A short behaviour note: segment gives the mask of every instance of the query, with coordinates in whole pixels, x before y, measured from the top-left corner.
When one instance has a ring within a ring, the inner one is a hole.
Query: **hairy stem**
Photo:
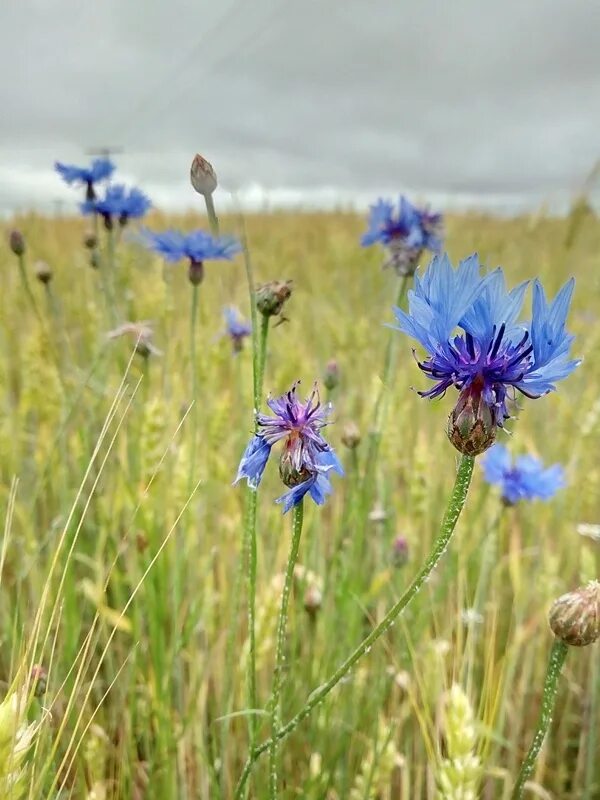
[[[454,485],[440,529],[431,552],[420,571],[400,598],[383,619],[336,670],[329,679],[312,693],[303,707],[288,723],[278,729],[275,739],[280,740],[288,736],[337,685],[345,677],[364,654],[368,652],[376,641],[391,628],[398,617],[415,597],[439,563],[447,548],[459,517],[465,503],[473,471],[474,457],[463,455],[459,465]],[[235,798],[241,798],[254,761],[272,746],[272,738],[252,750],[244,768],[236,789]]]
[[[551,648],[542,697],[542,705],[536,731],[530,747],[522,765],[511,796],[511,800],[518,800],[522,798],[526,782],[533,771],[535,763],[551,724],[553,711],[558,689],[558,681],[567,655],[568,645],[560,639],[555,639]]]
[[[284,653],[289,599],[299,547],[303,521],[303,499],[293,509],[292,540],[286,570],[276,634],[276,654],[271,701],[271,733],[269,783],[271,800],[277,800],[277,737],[280,721],[280,700],[283,681],[283,674],[285,657]]]

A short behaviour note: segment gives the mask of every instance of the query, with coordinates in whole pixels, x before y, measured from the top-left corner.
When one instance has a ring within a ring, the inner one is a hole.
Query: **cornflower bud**
[[[469,387],[461,391],[455,407],[449,416],[447,432],[449,439],[456,449],[463,454],[470,456],[477,456],[489,448],[495,441],[497,427],[493,412],[483,398],[480,384],[476,379]]]
[[[408,562],[409,558],[409,547],[408,542],[404,536],[398,535],[395,539],[392,546],[392,560],[395,567],[400,568]]]
[[[84,236],[83,243],[85,248],[90,250],[94,250],[98,244],[98,240],[96,235],[92,232],[87,232]]]
[[[22,233],[18,229],[14,229],[10,232],[9,239],[9,245],[11,250],[16,256],[20,256],[24,255],[26,249],[26,245],[24,237]]]
[[[195,191],[205,196],[210,195],[214,192],[217,187],[217,176],[211,164],[199,154],[196,154],[192,162],[190,173],[191,184]]]
[[[331,391],[337,387],[339,383],[340,375],[339,367],[338,363],[335,359],[331,359],[326,365],[323,376],[323,384],[328,391]]]
[[[600,582],[592,581],[586,585],[565,594],[556,599],[552,605],[549,614],[549,624],[555,636],[569,645],[579,647],[594,643],[600,636]]]
[[[310,584],[305,591],[304,600],[304,608],[310,617],[314,619],[321,608],[322,604],[322,592],[316,584]]]
[[[356,423],[352,421],[345,424],[342,434],[341,440],[345,447],[351,450],[357,448],[361,441],[361,436],[360,431]]]

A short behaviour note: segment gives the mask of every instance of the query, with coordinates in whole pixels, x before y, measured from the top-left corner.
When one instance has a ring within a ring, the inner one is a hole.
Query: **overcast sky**
[[[2,113],[0,119],[0,210],[37,206],[50,208],[60,198],[71,208],[77,194],[61,184],[51,167],[55,159],[84,164],[88,147],[111,146],[123,148],[116,160],[123,176],[148,192],[157,205],[180,208],[196,202],[187,179],[190,159],[197,150],[215,165],[223,192],[236,191],[246,202],[365,203],[374,195],[402,192],[437,203],[518,208],[546,201],[558,207],[568,201],[600,156],[600,2],[591,0],[220,0],[1,0],[0,5],[0,64],[2,71]]]

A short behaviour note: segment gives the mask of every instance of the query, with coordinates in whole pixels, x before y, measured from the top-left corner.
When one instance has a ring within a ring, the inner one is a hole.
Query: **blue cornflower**
[[[429,250],[436,253],[441,250],[442,216],[431,212],[427,209],[419,209],[411,204],[406,197],[400,196],[397,210],[391,201],[380,199],[370,209],[369,228],[360,241],[363,246],[369,246],[378,243],[388,248],[389,256],[383,267],[393,266],[399,275],[412,275],[423,250]]]
[[[151,207],[151,202],[147,196],[137,188],[127,189],[124,185],[116,184],[107,188],[104,198],[89,200],[81,205],[82,214],[97,214],[102,217],[107,230],[112,230],[115,218],[123,228],[129,220],[143,217]]]
[[[521,500],[532,500],[536,499],[547,500],[554,496],[558,490],[565,487],[565,476],[563,467],[558,463],[546,468],[538,458],[530,455],[518,456],[513,463],[508,449],[501,445],[495,445],[486,454],[482,462],[485,478],[488,483],[499,485],[503,500],[508,504],[514,504]]]
[[[95,184],[110,177],[113,173],[115,169],[115,165],[107,158],[95,158],[89,167],[81,167],[55,162],[55,169],[67,184],[81,184],[86,186],[86,200],[91,201],[96,197],[94,188]]]
[[[201,230],[197,230],[187,234],[172,230],[157,233],[146,229],[143,233],[143,241],[148,248],[159,254],[166,260],[170,262],[176,262],[183,259],[189,259],[189,279],[194,284],[201,283],[204,273],[203,262],[207,260],[231,260],[242,248],[238,241],[233,237],[227,236],[215,237]]]
[[[427,350],[428,357],[417,364],[434,383],[432,388],[419,394],[431,398],[441,396],[452,386],[462,392],[451,418],[451,440],[459,448],[457,441],[471,437],[468,454],[475,455],[490,446],[494,439],[496,426],[501,427],[509,415],[506,401],[516,399],[517,391],[530,398],[537,398],[555,389],[555,383],[569,375],[581,361],[569,359],[569,350],[574,337],[566,332],[565,325],[574,286],[573,278],[565,284],[551,303],[547,301],[541,284],[536,280],[533,285],[533,310],[531,322],[518,322],[528,281],[507,292],[503,276],[501,268],[482,276],[478,256],[474,255],[460,262],[456,271],[446,255],[434,258],[422,278],[416,275],[414,289],[409,292],[409,313],[395,309],[399,330],[416,339]],[[477,436],[472,432],[477,421]]]
[[[276,399],[269,398],[266,403],[274,413],[274,417],[261,414],[257,415],[258,432],[251,439],[241,459],[235,483],[244,478],[252,488],[258,487],[273,445],[281,440],[283,444],[279,465],[280,477],[289,490],[275,501],[283,504],[284,514],[300,502],[307,492],[317,505],[322,505],[332,489],[328,473],[332,470],[343,476],[344,471],[334,451],[322,436],[321,430],[327,423],[327,418],[331,410],[331,403],[321,407],[316,386],[304,404],[296,396],[298,382],[287,393]]]
[[[239,310],[232,306],[226,306],[223,310],[226,326],[226,334],[230,337],[232,344],[234,353],[238,353],[242,350],[244,338],[250,335],[252,331],[251,325],[242,318]]]

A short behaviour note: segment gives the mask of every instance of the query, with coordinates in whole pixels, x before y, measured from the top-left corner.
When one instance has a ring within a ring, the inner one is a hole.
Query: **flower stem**
[[[289,722],[279,728],[275,737],[278,742],[289,735],[335,687],[350,671],[363,655],[369,651],[374,643],[391,628],[397,618],[412,601],[439,563],[447,548],[466,499],[473,471],[474,457],[463,455],[459,465],[454,485],[440,529],[431,552],[422,568],[403,594],[382,620],[337,669],[329,679],[312,693],[303,707]],[[254,762],[261,754],[272,747],[273,740],[269,739],[250,751],[250,755],[245,765],[236,789],[235,798],[240,798]]]
[[[376,473],[382,429],[385,422],[385,413],[387,409],[387,399],[389,395],[389,385],[393,375],[398,338],[396,332],[390,331],[385,353],[383,369],[381,377],[381,384],[374,407],[368,448],[366,457],[362,504],[365,519],[370,508]],[[395,306],[402,306],[408,287],[409,276],[402,276],[399,283]]]
[[[247,670],[247,705],[251,712],[248,717],[249,741],[249,750],[253,751],[256,738],[256,718],[252,712],[258,708],[256,681],[256,637],[255,632],[256,614],[255,610],[256,602],[257,552],[256,530],[257,514],[257,491],[249,486],[246,491],[245,518],[243,540],[246,553],[247,569],[248,638],[249,648]],[[261,314],[260,333],[258,327],[258,319],[252,263],[248,247],[243,217],[240,216],[241,237],[249,294],[252,329],[253,379],[253,411],[256,431],[256,415],[260,407],[265,366],[269,325],[269,319]]]
[[[542,705],[537,727],[532,743],[523,762],[511,796],[511,800],[519,800],[523,795],[525,784],[534,769],[535,763],[549,729],[552,719],[552,715],[557,693],[559,678],[567,655],[568,645],[561,640],[556,638],[553,643],[549,658],[542,699]]]
[[[276,654],[271,701],[271,726],[269,783],[271,800],[277,800],[277,737],[280,721],[280,699],[283,682],[282,677],[285,658],[284,652],[289,599],[299,547],[303,521],[303,499],[293,508],[292,539],[286,570],[276,634]]]
[[[246,551],[248,572],[247,579],[248,603],[248,627],[249,653],[247,681],[248,687],[248,708],[257,709],[256,670],[256,643],[255,628],[256,614],[255,610],[256,600],[257,554],[256,528],[257,516],[257,490],[248,486],[246,493],[246,518],[244,534],[244,543]],[[254,404],[255,416],[259,409],[263,383],[269,323],[268,317],[263,316],[261,320],[261,328],[260,335],[257,339],[257,349],[255,361],[255,391]],[[256,721],[251,714],[249,718],[251,748],[254,742],[256,733]]]
[[[204,197],[208,218],[211,231],[214,236],[219,236],[219,224],[214,205],[212,194],[205,194]]]

